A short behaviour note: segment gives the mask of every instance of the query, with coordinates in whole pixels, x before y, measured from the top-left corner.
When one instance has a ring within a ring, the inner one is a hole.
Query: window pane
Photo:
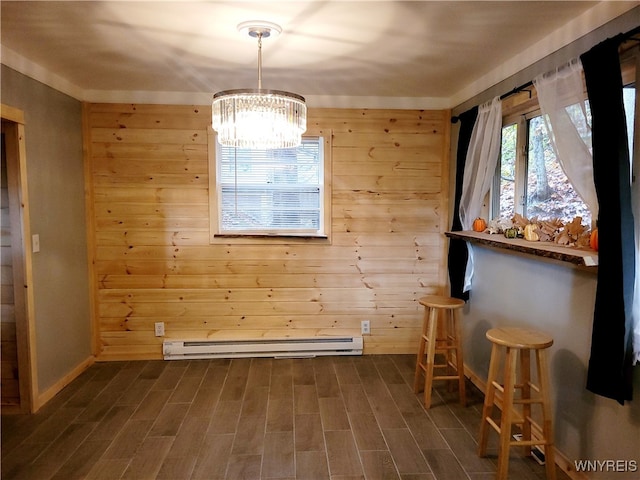
[[[218,146],[218,187],[220,203],[220,231],[239,233],[272,233],[291,234],[298,233],[319,234],[322,227],[322,193],[323,163],[322,140],[318,138],[305,138],[300,147],[291,149],[258,150],[240,149]]]
[[[500,191],[499,206],[499,217],[504,218],[512,218],[515,212],[514,208],[515,202],[515,174],[517,141],[517,124],[512,124],[502,128],[502,136],[499,178]]]
[[[591,215],[588,208],[574,189],[561,168],[549,139],[545,125],[541,116],[536,116],[529,121],[528,173],[526,202],[524,213],[527,218],[551,219],[558,218],[565,223],[572,221],[576,216],[582,217],[582,224],[591,225]]]
[[[635,126],[634,122],[635,114],[635,100],[636,90],[634,85],[623,89],[623,96],[626,119],[627,130],[629,149],[629,156],[631,160],[633,157],[633,148],[634,130]]]

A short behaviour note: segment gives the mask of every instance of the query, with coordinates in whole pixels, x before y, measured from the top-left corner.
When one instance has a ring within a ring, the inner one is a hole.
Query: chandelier
[[[258,41],[258,89],[237,89],[218,92],[213,96],[212,111],[212,127],[217,132],[219,143],[224,146],[251,149],[269,149],[298,147],[301,142],[301,136],[306,130],[306,107],[304,97],[286,91],[262,89],[262,39],[281,32],[281,26],[268,22],[244,22],[238,25],[239,32],[246,32]]]

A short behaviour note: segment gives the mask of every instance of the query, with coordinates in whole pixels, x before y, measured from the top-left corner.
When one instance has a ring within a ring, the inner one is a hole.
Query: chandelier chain
[[[262,89],[262,41],[263,33],[261,32],[257,32],[258,46],[258,89]]]

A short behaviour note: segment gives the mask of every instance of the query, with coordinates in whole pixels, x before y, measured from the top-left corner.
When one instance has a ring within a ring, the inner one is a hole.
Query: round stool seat
[[[463,300],[455,298],[435,295],[430,295],[419,298],[419,303],[425,307],[447,309],[454,309],[463,307],[466,304]]]
[[[549,335],[543,332],[531,329],[515,327],[501,327],[491,329],[486,332],[486,338],[496,344],[507,347],[519,349],[542,349],[550,347],[553,343],[553,338]]]

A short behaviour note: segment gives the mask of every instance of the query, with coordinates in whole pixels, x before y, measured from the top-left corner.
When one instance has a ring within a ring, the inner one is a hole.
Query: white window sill
[[[534,242],[521,239],[509,239],[500,234],[491,234],[472,231],[457,231],[455,232],[445,232],[447,237],[452,238],[461,239],[472,243],[495,248],[502,249],[508,252],[522,253],[546,259],[551,259],[569,263],[582,267],[598,267],[598,253],[590,249],[583,249],[561,246],[551,242]]]

